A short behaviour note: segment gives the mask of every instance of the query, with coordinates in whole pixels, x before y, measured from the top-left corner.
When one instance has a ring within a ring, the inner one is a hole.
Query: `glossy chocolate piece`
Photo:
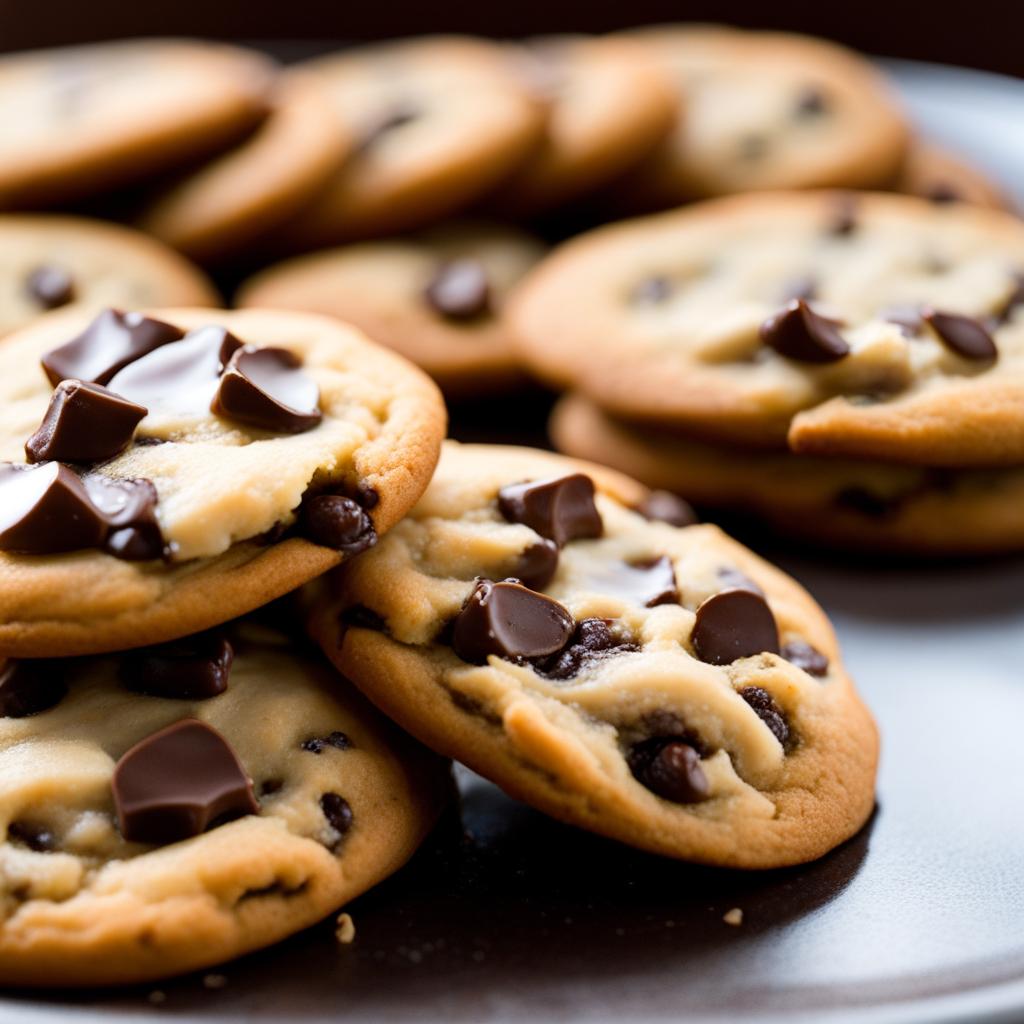
[[[107,529],[102,545],[103,549],[116,557],[130,561],[152,560],[165,556],[166,548],[156,515],[157,493],[151,481],[144,479],[114,479],[91,473],[82,479],[93,505],[104,517]]]
[[[691,638],[696,655],[701,661],[722,666],[763,652],[778,653],[779,645],[777,625],[770,608],[763,597],[747,589],[727,589],[709,597],[698,607]]]
[[[319,403],[319,387],[302,369],[302,361],[292,352],[283,348],[243,346],[233,354],[221,378],[210,406],[214,414],[257,428],[278,433],[301,433],[315,428],[322,419]]]
[[[526,547],[519,555],[509,575],[519,580],[531,590],[543,590],[551,581],[557,571],[559,560],[559,546],[549,539],[543,539]]]
[[[492,312],[490,286],[486,270],[477,259],[462,258],[446,262],[439,266],[424,289],[424,298],[432,309],[441,316],[454,321],[474,320]]]
[[[761,326],[759,332],[762,341],[781,355],[797,361],[818,364],[832,363],[849,355],[850,348],[832,322],[814,312],[804,299],[793,299],[780,312],[767,319]]]
[[[814,677],[821,678],[828,674],[830,664],[828,659],[823,653],[804,641],[797,640],[788,642],[781,647],[780,656],[787,661]]]
[[[119,672],[121,681],[129,690],[151,696],[183,700],[204,700],[218,696],[227,689],[234,652],[231,644],[224,635],[215,630],[163,644],[129,652],[121,657]]]
[[[784,713],[768,692],[761,687],[751,686],[738,691],[743,700],[750,706],[761,720],[769,729],[783,747],[788,746],[790,739],[790,729],[788,721]]]
[[[710,786],[701,764],[700,756],[696,749],[682,737],[658,737],[643,742],[633,747],[627,759],[634,777],[643,785],[657,795],[674,803],[689,804],[704,801],[710,796]]]
[[[934,331],[947,347],[961,357],[971,361],[992,362],[998,358],[998,351],[994,340],[988,330],[979,320],[957,314],[947,313],[929,309],[922,312],[922,318]]]
[[[57,845],[57,840],[53,833],[47,827],[14,820],[7,826],[7,840],[39,853],[53,852]]]
[[[0,668],[0,718],[23,718],[44,712],[57,705],[67,693],[65,674],[68,664],[56,659],[39,659],[35,660],[7,660]]]
[[[695,524],[698,520],[696,513],[688,502],[671,492],[663,490],[654,490],[636,507],[636,511],[650,521],[664,522],[676,527],[684,527]]]
[[[499,509],[506,520],[527,525],[543,537],[554,541],[560,547],[574,539],[597,538],[603,534],[603,524],[594,500],[595,489],[590,477],[578,473],[559,477],[509,485],[500,490],[498,496]]]
[[[76,379],[90,383],[107,384],[119,370],[135,360],[160,347],[183,337],[183,332],[178,328],[135,312],[123,312],[108,308],[99,314],[80,335],[43,356],[42,365],[51,383],[55,386],[63,379]]]
[[[131,444],[135,429],[148,412],[145,407],[128,400],[100,385],[69,379],[57,384],[41,424],[25,444],[26,458],[31,463],[54,461],[81,463],[94,463],[110,459],[126,449]]]
[[[354,820],[354,816],[350,806],[346,800],[338,794],[333,792],[329,792],[322,795],[319,802],[325,818],[330,826],[339,836],[339,840],[332,845],[331,849],[337,849],[341,842],[352,827]]]
[[[121,757],[113,773],[112,790],[122,836],[128,841],[162,845],[192,837],[235,818],[259,812],[251,780],[226,740],[211,726],[194,719],[185,719],[146,737]]]
[[[620,638],[614,633],[608,620],[594,617],[582,620],[577,624],[569,643],[564,649],[544,659],[538,660],[533,664],[538,674],[554,680],[563,681],[577,677],[582,670],[594,662],[616,654],[638,651],[639,647],[630,641]]]
[[[351,749],[353,745],[351,740],[344,732],[334,731],[325,737],[313,737],[302,742],[301,746],[302,750],[319,755],[328,747],[339,750],[346,750]]]
[[[561,650],[571,639],[575,626],[572,616],[561,604],[518,583],[509,581],[500,582],[480,581],[455,620],[451,643],[456,654],[465,661],[475,664],[484,664],[491,655],[513,660],[543,657]]]
[[[354,499],[339,495],[324,494],[308,498],[303,502],[300,513],[300,530],[303,536],[317,544],[352,555],[371,547],[376,543],[377,537],[371,518]]]
[[[72,276],[65,268],[55,265],[46,265],[35,268],[28,276],[25,283],[27,294],[44,310],[51,310],[68,304],[75,300],[76,290]]]

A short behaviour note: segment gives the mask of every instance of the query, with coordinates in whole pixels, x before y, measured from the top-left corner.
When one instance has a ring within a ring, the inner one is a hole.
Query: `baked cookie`
[[[324,90],[311,78],[297,71],[280,75],[270,99],[270,113],[255,133],[237,147],[197,168],[151,199],[137,217],[138,226],[199,261],[210,264],[237,255],[262,235],[283,223],[320,190],[339,169],[352,143]]]
[[[47,311],[73,303],[95,310],[111,305],[133,307],[164,305],[218,306],[222,302],[202,272],[176,253],[151,238],[127,228],[100,221],[76,217],[40,214],[0,214],[0,336],[20,327]]]
[[[380,716],[315,653],[265,625],[242,621],[226,629],[130,654],[87,659],[6,662],[0,673],[0,761],[5,779],[0,809],[0,984],[26,986],[103,985],[156,979],[216,964],[286,937],[321,919],[402,866],[431,828],[447,795],[447,766]]]
[[[1024,223],[1001,212],[896,195],[807,192],[757,194],[714,201],[594,231],[562,245],[529,276],[510,301],[509,317],[526,363],[538,373],[561,384],[572,384],[615,415],[675,425],[712,438],[813,453],[941,466],[1024,465]]]
[[[629,39],[558,35],[528,41],[512,53],[517,68],[550,111],[541,147],[491,197],[489,205],[511,215],[530,216],[544,213],[592,193],[644,159],[667,134],[674,122],[680,100],[667,73],[648,58],[643,46]]]
[[[650,208],[692,200],[755,190],[825,187],[871,188],[890,184],[899,171],[907,145],[908,127],[886,80],[862,57],[831,42],[799,35],[733,29],[715,25],[659,26],[629,33],[629,38],[644,43],[650,59],[671,75],[684,103],[674,131],[641,166],[614,189],[625,203]]]
[[[937,203],[963,202],[1013,212],[1013,205],[1001,187],[980,169],[940,146],[918,139],[911,144],[895,186],[896,191],[925,198]]]
[[[508,389],[524,382],[501,312],[508,290],[539,260],[544,251],[538,240],[514,228],[476,224],[451,224],[405,238],[362,243],[298,257],[262,271],[242,286],[236,300],[242,306],[305,310],[332,315],[351,323],[425,369],[449,396]]]
[[[678,432],[633,424],[609,416],[584,397],[570,394],[556,404],[549,426],[554,445],[569,456],[592,460],[629,473],[647,485],[681,495],[704,509],[755,519],[780,534],[844,550],[881,551],[905,556],[942,557],[997,554],[1024,550],[1024,468],[950,470],[769,452],[698,440]]]
[[[437,36],[394,42],[339,53],[304,64],[330,95],[337,116],[356,139],[354,154],[322,193],[274,239],[281,246],[306,248],[416,229],[438,221],[479,198],[524,159],[541,138],[545,110],[509,66],[504,50],[496,44],[470,38]]]
[[[647,489],[606,469],[526,449],[451,445],[444,453],[434,482],[416,508],[374,551],[305,591],[312,632],[332,661],[391,717],[436,750],[455,757],[514,795],[561,819],[660,854],[716,865],[749,868],[779,867],[818,857],[854,833],[871,813],[877,749],[876,728],[844,672],[832,630],[822,611],[796,583],[711,526],[676,527],[658,520]]]
[[[0,137],[0,210],[75,200],[155,174],[229,144],[254,126],[265,113],[266,94],[274,69],[267,57],[236,47],[197,41],[147,39],[32,52],[0,58],[0,107],[4,112],[4,129]]]
[[[29,657],[94,653],[157,643],[207,628],[265,603],[371,545],[417,501],[434,468],[445,426],[444,407],[434,385],[414,367],[337,321],[301,313],[168,309],[142,313],[57,311],[0,341],[0,556],[0,654]]]

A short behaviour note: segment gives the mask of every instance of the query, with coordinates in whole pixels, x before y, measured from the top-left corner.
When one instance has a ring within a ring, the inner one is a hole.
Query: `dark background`
[[[857,2],[778,0],[728,0],[682,3],[669,0],[453,0],[407,0],[398,3],[363,0],[253,0],[247,3],[199,0],[0,0],[0,51],[134,35],[176,34],[259,41],[299,39],[359,40],[433,31],[461,31],[502,36],[558,31],[601,31],[660,21],[701,20],[803,31],[831,37],[873,54],[940,61],[1024,75],[1024,9],[1012,0],[979,0],[926,4],[895,0],[864,0]]]

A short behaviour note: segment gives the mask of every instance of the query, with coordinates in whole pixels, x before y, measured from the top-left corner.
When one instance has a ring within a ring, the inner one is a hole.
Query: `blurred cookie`
[[[218,306],[222,302],[203,273],[174,251],[139,232],[102,221],[59,215],[37,214],[0,215],[0,336],[22,326],[49,310],[75,303],[97,311],[105,306],[134,307],[161,305]]]
[[[922,197],[937,203],[959,202],[1012,211],[1013,205],[999,185],[980,169],[940,146],[916,139],[911,145],[895,187],[896,191]]]
[[[0,58],[0,99],[4,128],[0,136],[0,209],[21,208],[83,198],[163,171],[235,141],[263,117],[273,66],[266,57],[234,46],[173,39],[147,39],[38,51]]]
[[[449,395],[468,395],[513,387],[524,380],[501,313],[508,290],[539,260],[544,250],[538,240],[512,227],[452,224],[405,238],[362,243],[301,256],[263,271],[242,286],[236,301],[242,306],[306,310],[335,316],[360,328],[375,341],[394,349],[427,371]]]

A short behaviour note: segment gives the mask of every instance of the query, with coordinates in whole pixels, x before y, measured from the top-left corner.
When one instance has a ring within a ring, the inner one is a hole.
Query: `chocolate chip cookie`
[[[0,809],[0,984],[29,986],[100,985],[156,979],[216,964],[286,937],[319,920],[397,869],[411,855],[434,822],[447,792],[445,765],[378,715],[312,651],[264,625],[243,621],[225,629],[154,648],[100,658],[7,662],[0,667],[0,762],[5,780]]]
[[[450,397],[512,388],[524,380],[502,314],[508,290],[539,260],[544,250],[537,239],[514,228],[494,225],[454,223],[405,238],[356,244],[299,257],[264,270],[242,286],[236,301],[243,306],[305,310],[332,315],[357,326],[377,341],[394,349],[426,370]]]
[[[74,303],[96,310],[110,305],[134,307],[161,305],[218,306],[221,302],[209,280],[185,259],[148,236],[114,224],[83,218],[43,214],[0,214],[0,336],[22,326],[48,311]]]
[[[559,384],[574,386],[610,412],[626,418],[676,425],[711,438],[807,453],[952,467],[1024,464],[1024,224],[1002,212],[893,195],[795,191],[733,197],[593,231],[561,246],[529,276],[510,301],[511,324],[528,366]]]
[[[93,653],[159,642],[198,631],[262,604],[375,543],[418,499],[434,468],[446,417],[435,386],[418,370],[336,320],[300,313],[174,309],[139,312],[110,309],[98,315],[59,310],[0,341],[0,485],[0,653],[30,657]]]
[[[678,527],[680,506],[607,469],[526,449],[447,446],[435,479],[417,508],[372,551],[303,592],[313,633],[333,662],[384,711],[434,749],[456,757],[516,796],[561,819],[664,855],[724,866],[764,869],[819,857],[855,832],[871,812],[877,750],[876,728],[844,671],[832,629],[822,611],[796,583],[711,526]]]

